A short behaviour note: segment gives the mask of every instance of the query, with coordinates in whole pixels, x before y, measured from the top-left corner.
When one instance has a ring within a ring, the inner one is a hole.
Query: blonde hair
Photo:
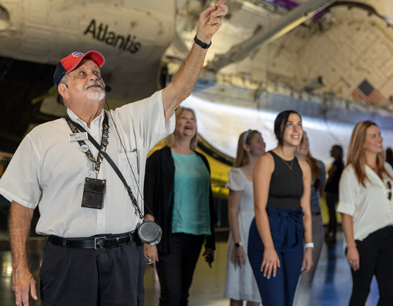
[[[180,107],[176,109],[175,113],[176,117],[176,122],[181,116],[181,115],[184,111],[188,111],[192,113],[195,119],[195,125],[196,129],[194,137],[191,140],[190,145],[190,149],[194,151],[197,147],[198,143],[198,136],[196,118],[197,120],[196,115],[194,110],[190,108]],[[173,133],[166,137],[165,140],[164,145],[170,147],[174,146],[175,142],[175,132],[173,132]]]
[[[256,130],[251,130],[248,134],[246,139],[244,142],[244,137],[247,131],[243,132],[239,137],[237,151],[236,158],[234,163],[234,167],[241,167],[244,165],[248,164],[249,161],[247,152],[246,151],[243,146],[243,144],[245,144],[250,145],[252,139],[257,133],[260,134],[260,132]]]
[[[365,171],[366,159],[364,152],[364,145],[366,138],[366,132],[369,127],[374,126],[378,127],[376,123],[366,120],[367,121],[362,121],[357,124],[354,129],[351,137],[350,144],[348,151],[347,161],[347,165],[351,164],[354,169],[356,175],[359,183],[365,187],[365,181],[369,180]],[[381,180],[383,179],[383,173],[385,173],[391,178],[384,166],[384,160],[382,154],[378,152],[377,157],[377,173]]]

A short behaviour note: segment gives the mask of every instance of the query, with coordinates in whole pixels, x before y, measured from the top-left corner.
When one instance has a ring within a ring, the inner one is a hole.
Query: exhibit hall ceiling
[[[240,61],[229,64],[216,72],[218,77],[230,83],[248,87],[247,83],[258,84],[274,84],[287,87],[294,91],[305,90],[309,84],[315,93],[334,93],[334,97],[357,101],[361,101],[382,107],[388,107],[391,103],[393,95],[393,1],[387,0],[367,1],[334,1],[315,16],[309,19],[280,37],[266,44],[262,44],[250,50],[245,58]],[[226,54],[233,46],[241,44],[274,26],[292,12],[311,1],[235,1],[227,0],[230,12],[221,29],[214,38],[213,43],[206,60],[206,65],[218,54]],[[177,5],[177,40],[167,52],[169,58],[184,58],[188,47],[191,46],[197,19],[197,13],[206,5],[206,1],[192,1],[178,0]],[[243,79],[245,83],[239,84],[239,78]]]

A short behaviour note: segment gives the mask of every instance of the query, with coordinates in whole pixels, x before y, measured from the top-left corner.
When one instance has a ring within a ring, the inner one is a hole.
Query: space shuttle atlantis
[[[288,109],[298,110],[303,116],[304,126],[309,135],[312,155],[330,164],[329,149],[335,143],[347,148],[352,128],[359,120],[372,119],[380,125],[387,146],[393,146],[393,121],[390,108],[393,95],[393,26],[393,3],[387,0],[342,1],[326,0],[227,0],[229,12],[220,31],[215,35],[207,56],[204,68],[192,94],[183,104],[196,109],[201,145],[210,155],[228,164],[232,162],[236,149],[238,134],[250,128],[260,130],[267,144],[267,149],[272,149],[276,144],[273,131],[273,121],[278,112]],[[59,60],[74,51],[96,50],[105,55],[106,62],[101,70],[105,82],[113,88],[107,97],[111,108],[141,99],[164,87],[179,67],[191,48],[199,14],[214,2],[206,0],[68,0],[0,0],[0,151],[13,153],[24,135],[36,125],[65,115],[65,109],[59,104],[57,91],[53,84],[53,73]]]
[[[53,87],[53,73],[59,60],[74,51],[98,50],[105,56],[106,62],[101,72],[106,83],[111,85],[112,91],[110,100],[112,108],[148,96],[159,88],[157,75],[163,54],[174,39],[176,3],[174,0],[157,1],[148,0],[140,1],[118,1],[104,0],[100,1],[78,0],[73,1],[55,0],[0,0],[0,147],[0,151],[13,152],[26,132],[37,124],[64,115],[65,109],[58,106],[57,94]]]

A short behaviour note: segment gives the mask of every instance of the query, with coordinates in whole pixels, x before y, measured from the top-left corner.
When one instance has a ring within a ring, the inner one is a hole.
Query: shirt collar
[[[367,165],[365,165],[365,168],[367,176],[371,182],[380,184],[382,186],[385,188],[386,188],[384,181],[380,179],[380,177]]]
[[[94,119],[91,124],[91,128],[88,128],[87,123],[81,119],[74,113],[68,108],[67,109],[67,113],[71,120],[76,122],[80,124],[88,131],[93,135],[91,136],[95,136],[102,132],[102,125],[104,117],[104,109],[102,109],[101,114]]]

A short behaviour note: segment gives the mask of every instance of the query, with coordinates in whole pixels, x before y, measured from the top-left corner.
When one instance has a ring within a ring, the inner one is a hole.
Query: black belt
[[[312,212],[311,214],[312,216],[316,216],[321,215],[321,212]]]
[[[98,235],[87,238],[80,238],[82,239],[74,238],[64,238],[57,236],[51,235],[48,237],[48,241],[55,245],[71,248],[94,249],[99,250],[104,249],[115,248],[127,244],[130,240],[135,242],[137,237],[137,233],[138,232],[134,231],[129,233],[116,236],[117,235]]]

